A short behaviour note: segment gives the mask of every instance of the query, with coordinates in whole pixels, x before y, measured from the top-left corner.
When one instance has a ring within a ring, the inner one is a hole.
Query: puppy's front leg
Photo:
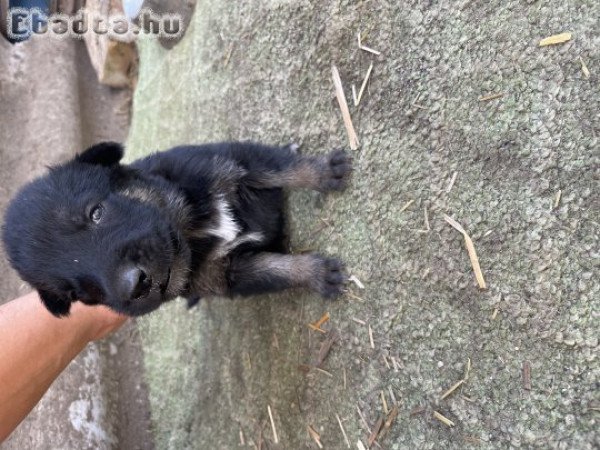
[[[341,294],[344,281],[343,266],[339,260],[325,257],[315,253],[298,255],[293,255],[263,252],[242,254],[234,257],[227,275],[230,294],[246,296],[279,291],[290,288],[299,287],[311,289],[326,298],[335,298]]]
[[[341,191],[346,188],[352,169],[351,158],[344,150],[334,150],[327,155],[319,156],[303,156],[292,152],[284,157],[286,160],[283,168],[276,170],[272,169],[252,172],[247,175],[246,181],[251,187],[258,188],[288,187],[295,188],[307,188],[322,192]]]

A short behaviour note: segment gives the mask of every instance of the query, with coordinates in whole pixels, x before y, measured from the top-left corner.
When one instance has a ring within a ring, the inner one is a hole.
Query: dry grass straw
[[[479,100],[479,101],[483,102],[484,101],[488,101],[496,99],[501,97],[505,95],[503,92],[498,92],[500,93],[496,93],[480,97]]]
[[[276,429],[275,424],[272,413],[270,405],[268,405],[268,413],[270,420],[271,425],[274,439],[274,441],[276,444],[280,442],[279,441]]]
[[[568,32],[564,33],[558,34],[557,35],[553,35],[543,39],[539,42],[539,46],[542,47],[544,46],[555,45],[567,42],[571,40],[572,36],[572,34]]]
[[[335,65],[332,65],[332,76],[338,102],[343,118],[349,140],[350,148],[354,150],[358,149],[359,143],[358,137],[354,128],[347,103],[341,80],[338,69]]]
[[[369,67],[360,89],[357,97],[356,100],[355,106],[359,105],[365,90],[371,74],[373,67],[373,63],[371,63]]]
[[[382,404],[383,410],[386,415],[389,413],[388,405],[386,400],[385,395],[383,390],[381,390],[380,393]]]
[[[345,440],[347,447],[347,448],[351,448],[350,443],[345,430],[343,426],[342,422],[338,414],[335,415],[339,425],[341,431]]]
[[[445,215],[445,219],[449,224],[463,235],[471,263],[480,289],[486,289],[487,287],[480,267],[479,262],[475,248],[473,243],[470,237],[461,225],[452,218],[452,217]]]
[[[349,277],[349,281],[353,282],[358,288],[362,290],[363,289],[365,288],[364,284],[354,275],[352,275]]]
[[[320,333],[325,333],[327,332],[320,327],[331,318],[328,312],[326,312],[319,320],[314,323],[310,323],[309,322],[308,327],[315,331],[322,332]]]
[[[404,211],[414,203],[415,200],[413,199],[411,199],[403,205],[399,212],[402,213]]]
[[[591,75],[591,74],[587,66],[581,56],[579,59],[580,60],[581,68],[583,74],[586,79],[589,79]]]
[[[454,172],[450,181],[446,189],[446,193],[450,193],[451,190],[454,185],[455,182],[458,174],[458,172]]]
[[[373,336],[373,332],[371,327],[369,323],[368,328],[369,335],[370,345],[372,349],[375,349],[374,339]]]
[[[320,435],[309,425],[307,425],[307,429],[309,434],[316,443],[319,448],[322,449],[323,447],[320,440]]]
[[[470,358],[468,358],[463,378],[450,387],[441,397],[441,400],[443,400],[449,396],[453,393],[469,379],[470,372],[471,368],[471,362]]]
[[[363,414],[358,405],[357,406],[357,411],[362,422],[365,428],[368,433],[371,433],[371,428],[369,427],[367,422]]]
[[[558,192],[557,192],[553,206],[553,209],[557,209],[559,207],[562,194],[562,190],[558,190]]]
[[[437,411],[434,410],[433,412],[433,416],[438,420],[443,423],[447,426],[450,427],[454,427],[455,425],[455,423]]]
[[[384,423],[384,416],[381,416],[377,421],[373,428],[371,433],[368,439],[368,447],[371,447],[376,440],[382,427]]]
[[[358,36],[358,45],[359,49],[366,51],[373,54],[377,56],[381,55],[381,52],[377,50],[371,48],[362,44],[361,34],[359,31]]]
[[[318,355],[317,360],[315,363],[315,368],[321,368],[321,367],[328,355],[333,345],[338,339],[338,335],[335,330],[330,332],[329,336],[322,342]]]

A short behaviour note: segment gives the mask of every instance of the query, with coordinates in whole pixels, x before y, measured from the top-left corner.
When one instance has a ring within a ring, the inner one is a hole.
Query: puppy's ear
[[[60,296],[48,291],[42,290],[38,290],[38,292],[42,301],[46,307],[54,316],[59,317],[68,316],[70,311],[71,304],[71,300],[66,296]]]
[[[125,150],[121,144],[114,142],[101,142],[89,148],[82,153],[75,157],[75,161],[85,163],[106,166],[117,165],[122,158]]]

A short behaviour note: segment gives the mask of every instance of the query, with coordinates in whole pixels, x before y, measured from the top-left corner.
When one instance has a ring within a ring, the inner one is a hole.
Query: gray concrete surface
[[[46,170],[46,166],[63,161],[90,144],[104,139],[125,140],[128,128],[131,92],[117,91],[99,85],[88,58],[83,42],[71,40],[60,41],[42,38],[11,46],[0,35],[0,219],[9,200],[20,186]],[[5,449],[67,449],[150,448],[152,441],[147,435],[149,417],[143,382],[139,376],[141,362],[133,325],[129,325],[111,340],[100,345],[91,345],[66,369],[32,413],[1,447]],[[2,303],[31,290],[10,268],[3,253],[0,257]]]
[[[381,448],[533,448],[590,449],[599,447],[598,344],[599,144],[600,4],[596,1],[303,1],[274,0],[261,2],[199,2],[191,28],[182,42],[169,53],[154,42],[141,46],[141,71],[129,140],[129,159],[175,144],[230,139],[253,139],[273,143],[302,142],[304,152],[317,153],[348,144],[330,78],[331,63],[338,65],[349,99],[351,83],[359,87],[371,61],[375,65],[360,107],[350,107],[362,145],[354,154],[356,172],[349,192],[325,198],[310,192],[296,192],[289,196],[293,250],[315,249],[341,256],[366,289],[349,286],[350,294],[337,302],[324,302],[312,295],[298,293],[235,301],[208,299],[189,312],[177,301],[139,322],[157,448],[240,448],[240,432],[248,448],[317,448],[307,431],[308,424],[320,434],[324,448],[347,448],[335,416],[340,416],[352,447],[369,436],[356,408],[360,408],[370,428],[383,413],[382,392],[390,408],[395,396],[400,414],[381,443]],[[302,372],[297,366],[314,362],[324,337],[306,327],[327,311],[340,335],[321,371]],[[455,217],[472,236],[489,288],[478,290],[461,235],[444,222],[444,213]],[[540,38],[566,31],[574,33],[570,43],[539,49]],[[472,365],[468,381],[443,401],[441,394],[463,377],[468,359]],[[357,49],[356,34],[361,29],[364,43],[383,52],[379,57]],[[266,407],[271,406],[280,443],[275,445]],[[531,368],[531,389],[525,389],[522,370],[527,361]],[[451,429],[434,418],[435,410],[456,423]],[[501,92],[503,97],[479,102],[481,96]],[[581,71],[580,57],[592,73],[588,80]],[[559,191],[563,193],[556,209],[552,207]],[[368,328],[373,330],[374,349],[370,344]],[[455,172],[453,189],[446,191]]]

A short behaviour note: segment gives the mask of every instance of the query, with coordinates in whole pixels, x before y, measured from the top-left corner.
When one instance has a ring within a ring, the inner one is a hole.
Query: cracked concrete
[[[598,446],[598,310],[599,139],[600,5],[594,1],[522,1],[294,2],[273,0],[256,5],[199,2],[188,35],[169,53],[155,43],[144,43],[129,142],[129,159],[176,144],[231,139],[251,139],[272,143],[303,142],[303,150],[312,154],[348,144],[330,78],[331,63],[338,65],[348,98],[352,83],[359,87],[371,62],[375,65],[360,107],[350,107],[362,146],[353,155],[356,175],[348,192],[325,198],[311,192],[293,192],[289,199],[293,250],[316,249],[342,257],[366,288],[349,287],[351,295],[334,303],[301,292],[246,300],[207,299],[188,313],[182,302],[175,302],[139,322],[157,448],[238,448],[241,432],[247,445],[267,442],[269,448],[317,448],[306,430],[309,424],[319,433],[325,448],[346,448],[335,414],[340,416],[351,443],[369,438],[356,407],[371,428],[382,413],[382,392],[389,407],[396,398],[400,414],[380,444],[385,448],[594,448]],[[306,328],[327,310],[341,337],[323,366],[327,373],[297,369],[314,360],[323,337]],[[478,290],[461,235],[443,220],[444,213],[453,216],[472,236],[489,288]],[[565,31],[574,33],[571,42],[540,49],[539,39]],[[468,381],[443,401],[440,395],[463,376],[468,358],[473,363]],[[357,49],[356,34],[361,29],[364,43],[383,52],[379,57]],[[280,444],[274,444],[266,406],[272,407]],[[522,371],[527,361],[531,368],[531,390],[525,389]],[[456,423],[451,429],[432,417],[436,410]],[[481,96],[503,92],[501,98],[479,102]],[[588,80],[581,71],[580,57],[592,72]],[[374,350],[369,343],[368,325],[373,329]]]

